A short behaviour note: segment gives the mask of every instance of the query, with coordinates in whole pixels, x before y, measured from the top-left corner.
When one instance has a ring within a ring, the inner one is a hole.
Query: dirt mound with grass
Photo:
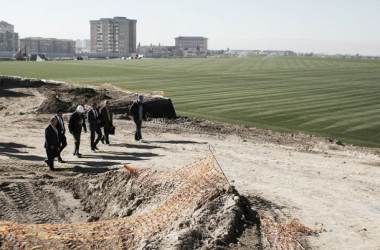
[[[45,91],[46,100],[40,105],[39,113],[54,113],[57,107],[61,107],[66,112],[73,112],[79,104],[89,108],[93,102],[97,103],[100,108],[105,100],[109,100],[114,114],[130,115],[129,108],[132,103],[137,99],[137,94],[118,90],[116,91],[111,91],[103,89],[99,89],[80,87],[53,87],[55,88],[48,87]],[[144,99],[148,112],[152,118],[175,118],[176,114],[172,103],[170,99],[158,96],[152,96],[146,95]]]
[[[10,90],[13,88],[38,88],[45,97],[45,100],[41,103],[36,111],[38,113],[55,113],[58,108],[62,108],[64,112],[74,112],[79,104],[89,108],[95,101],[100,108],[105,100],[109,100],[111,108],[113,109],[114,114],[130,115],[129,110],[130,105],[137,99],[138,94],[125,91],[119,88],[112,88],[112,85],[107,85],[107,89],[74,86],[63,82],[48,81],[37,79],[26,79],[18,77],[0,76],[0,88],[2,91],[1,95],[12,97],[13,92]],[[156,95],[150,95],[148,94],[144,96],[144,101],[147,107],[148,112],[152,118],[176,118],[176,113],[173,105],[171,99]]]

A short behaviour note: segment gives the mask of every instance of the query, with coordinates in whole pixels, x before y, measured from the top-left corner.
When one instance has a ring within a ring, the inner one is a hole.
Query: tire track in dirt
[[[2,199],[3,201],[0,206],[4,212],[2,218],[3,220],[7,220],[20,222],[27,223],[36,223],[61,222],[62,220],[55,209],[52,209],[50,205],[48,207],[42,204],[50,204],[48,202],[57,203],[50,199],[52,198],[48,195],[44,195],[43,190],[31,183],[13,183],[9,185],[0,188],[4,196]]]

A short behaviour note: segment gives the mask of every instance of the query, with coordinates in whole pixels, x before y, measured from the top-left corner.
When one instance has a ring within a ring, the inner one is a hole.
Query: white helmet
[[[76,110],[77,112],[84,113],[84,109],[83,106],[79,105]]]

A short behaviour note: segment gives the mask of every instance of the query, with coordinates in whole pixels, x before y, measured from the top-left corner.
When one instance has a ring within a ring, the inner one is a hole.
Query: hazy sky
[[[113,0],[33,0],[0,0],[0,19],[8,22],[14,25],[21,38],[32,36],[50,37],[70,39],[90,39],[90,20],[120,16],[137,20],[137,43],[144,45],[157,44],[174,45],[174,38],[178,36],[203,36],[209,38],[208,49],[250,49],[293,50],[297,52],[369,54],[380,55],[380,0],[228,0]]]

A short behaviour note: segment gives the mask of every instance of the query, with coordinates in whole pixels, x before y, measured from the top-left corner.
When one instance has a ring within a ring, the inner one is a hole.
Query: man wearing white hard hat
[[[75,143],[74,155],[75,155],[79,158],[82,156],[79,152],[80,140],[82,129],[83,126],[84,132],[87,132],[87,127],[86,129],[84,114],[84,110],[83,106],[79,105],[76,110],[70,117],[68,121],[68,125],[70,133],[73,135]]]

